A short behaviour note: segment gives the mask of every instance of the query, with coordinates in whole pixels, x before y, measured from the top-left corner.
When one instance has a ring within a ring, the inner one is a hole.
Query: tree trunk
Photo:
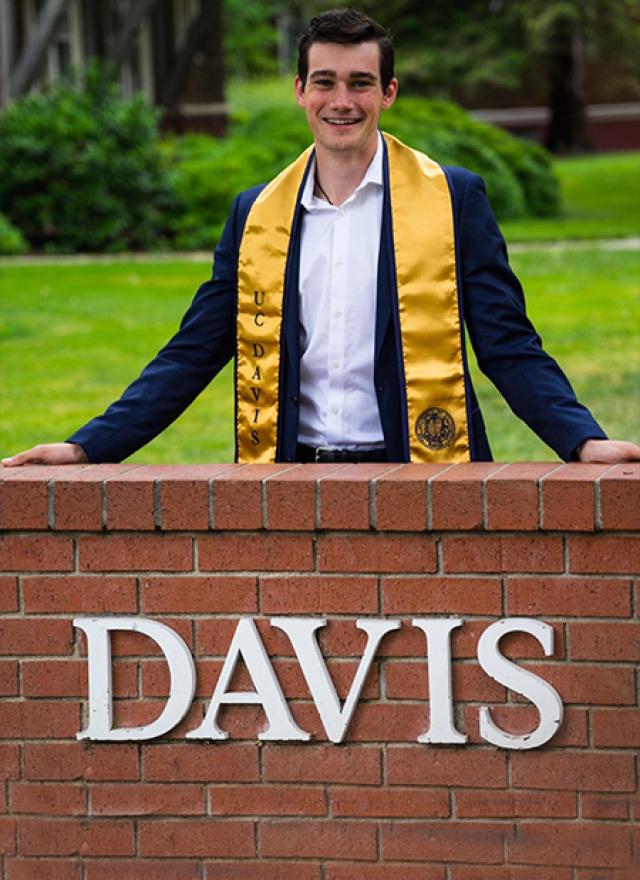
[[[587,127],[586,111],[584,95],[583,58],[583,39],[575,30],[573,22],[561,19],[556,23],[550,42],[548,63],[549,83],[550,121],[545,144],[553,153],[571,153],[584,152],[590,148]]]

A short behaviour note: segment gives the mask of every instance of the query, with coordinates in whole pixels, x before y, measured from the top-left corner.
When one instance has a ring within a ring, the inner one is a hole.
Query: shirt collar
[[[381,133],[377,131],[378,145],[374,156],[361,181],[347,201],[351,200],[357,192],[370,184],[383,187],[383,143]],[[334,208],[323,199],[317,198],[313,193],[315,182],[315,175],[316,165],[315,154],[311,161],[301,199],[301,205],[307,210],[316,210],[323,207]]]

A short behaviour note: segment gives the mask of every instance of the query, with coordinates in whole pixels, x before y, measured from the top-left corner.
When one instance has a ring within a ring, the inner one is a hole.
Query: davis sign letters
[[[184,718],[194,698],[196,679],[194,660],[184,640],[168,625],[142,617],[77,617],[73,624],[85,633],[87,640],[89,675],[87,726],[76,737],[102,741],[147,740],[167,734]],[[260,704],[267,719],[267,727],[257,735],[261,741],[308,741],[311,734],[296,724],[253,618],[239,619],[203,722],[185,735],[188,739],[225,740],[229,736],[217,723],[220,707],[227,704]],[[495,681],[532,702],[540,714],[537,728],[525,734],[515,735],[497,727],[487,706],[480,707],[480,736],[489,743],[507,749],[532,749],[547,743],[559,729],[563,716],[563,703],[557,691],[543,679],[506,658],[499,650],[500,639],[509,632],[526,632],[538,640],[546,657],[553,654],[554,628],[532,618],[503,618],[487,626],[477,644],[477,659],[483,671]],[[273,617],[268,622],[288,637],[329,740],[338,744],[344,739],[368,673],[384,635],[401,627],[401,621],[387,618],[362,618],[354,624],[367,635],[366,645],[345,701],[341,704],[317,641],[317,632],[327,624],[325,619],[313,617]],[[113,728],[111,634],[115,630],[141,633],[152,639],[162,651],[170,672],[169,696],[158,719],[143,726],[123,728]],[[430,693],[428,716],[425,709],[425,731],[416,741],[429,744],[464,744],[468,738],[455,727],[451,675],[451,632],[465,624],[460,618],[413,618],[412,625],[424,632],[426,640],[426,671]],[[253,682],[253,691],[230,691],[232,677],[239,661],[243,662]]]

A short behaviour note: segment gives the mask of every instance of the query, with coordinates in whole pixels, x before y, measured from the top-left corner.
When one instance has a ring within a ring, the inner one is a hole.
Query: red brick
[[[19,819],[19,831],[23,856],[68,856],[72,855],[95,856],[119,856],[133,855],[135,851],[134,829],[132,822],[119,820],[99,820],[26,818]]]
[[[487,519],[486,528],[494,530],[505,530],[509,531],[538,530],[538,493],[539,481],[558,466],[554,463],[519,463],[510,465],[488,476],[485,482],[487,505]]]
[[[421,746],[393,747],[388,748],[388,784],[393,785],[414,785],[501,788],[506,787],[506,755],[504,751],[486,750],[477,749],[462,751]]]
[[[10,855],[16,853],[16,821],[8,817],[0,817],[0,856],[5,855]]]
[[[428,717],[426,707],[419,704],[359,703],[346,734],[346,740],[353,742],[398,742],[415,741],[419,735],[425,731],[428,725]],[[311,731],[316,737],[325,736],[323,728],[319,725],[316,730],[305,718],[300,726]],[[296,718],[300,724],[300,714],[295,714]],[[313,713],[315,717],[315,707]]]
[[[0,612],[11,612],[18,611],[18,596],[17,577],[7,575],[5,576],[0,576]]]
[[[48,518],[48,485],[46,476],[38,469],[30,467],[26,471],[22,468],[14,470],[3,469],[0,479],[0,529],[47,529],[49,525]]]
[[[571,531],[593,531],[596,527],[595,494],[595,481],[611,466],[607,465],[580,463],[570,463],[562,466],[541,480],[542,504],[542,528],[548,530]]]
[[[140,880],[145,877],[155,880],[200,880],[201,876],[199,862],[192,859],[143,859],[139,857],[131,860],[120,859],[116,862],[111,859],[100,861],[82,861],[86,866],[86,880],[112,880],[116,871],[118,880]],[[33,880],[43,880],[34,876]],[[66,877],[59,880],[67,880]]]
[[[559,572],[563,570],[564,564],[562,538],[549,536],[537,535],[533,536],[510,536],[444,537],[443,542],[444,566],[447,573],[510,572]]]
[[[375,528],[382,531],[424,531],[428,526],[427,511],[427,488],[430,480],[448,467],[444,464],[430,464],[414,463],[399,466],[375,480]]]
[[[83,786],[75,784],[15,782],[11,786],[11,805],[13,813],[40,814],[67,816],[77,816],[84,815],[86,811],[86,796]]]
[[[262,751],[264,764],[263,779],[270,782],[327,782],[352,783],[360,785],[379,785],[382,780],[380,748],[370,746],[345,746],[305,744],[307,745],[293,745],[263,746]]]
[[[50,535],[6,535],[0,537],[0,564],[4,571],[69,571],[73,569],[73,548],[71,539],[66,537]]]
[[[257,782],[259,777],[257,746],[233,743],[182,743],[176,744],[158,744],[143,746],[142,750],[143,766],[143,776],[145,781],[218,782]]]
[[[518,704],[493,705],[489,706],[492,718],[499,728],[513,734],[522,735],[536,729],[539,723],[539,714],[532,705]],[[559,729],[552,737],[551,746],[556,748],[562,746],[587,746],[589,742],[587,723],[587,710],[583,708],[565,707],[563,722]],[[479,706],[464,706],[464,731],[468,735],[470,743],[485,743],[479,733]]]
[[[112,743],[100,745],[84,742],[70,743],[28,743],[23,746],[24,758],[24,778],[28,780],[84,780],[134,780],[139,778],[137,746],[132,744],[122,744]]]
[[[577,573],[616,573],[625,574],[640,573],[640,536],[624,536],[596,535],[592,536],[570,536],[568,543],[569,549],[570,571]]]
[[[555,664],[541,663],[543,664],[521,664],[527,669],[542,677],[558,691],[565,703],[575,703],[611,705],[630,705],[635,703],[635,688],[633,671],[630,667],[610,666],[598,666],[582,663],[568,666]]]
[[[629,581],[615,579],[570,577],[556,578],[551,577],[531,578],[509,578],[507,582],[507,610],[509,615],[535,616],[540,615],[563,616],[578,616],[626,617],[631,615],[631,594]]]
[[[128,816],[156,814],[161,815],[202,815],[205,811],[205,795],[203,786],[176,782],[169,784],[155,784],[135,782],[126,784],[110,783],[102,783],[91,786],[91,815],[110,816]]]
[[[210,523],[210,480],[236,467],[228,464],[209,464],[207,465],[192,465],[156,467],[153,469],[159,488],[159,510],[161,527],[165,530],[183,530],[187,531],[208,530]]]
[[[382,817],[413,818],[432,817],[445,818],[450,815],[449,794],[445,789],[387,788],[364,788],[359,786],[349,787],[342,786],[330,788],[330,801],[333,816],[343,817],[366,818]]]
[[[547,753],[531,751],[525,754],[515,754],[511,755],[512,765],[512,785],[517,788],[556,789],[560,779],[567,790],[575,788],[586,791],[635,791],[635,764],[633,755],[583,752]]]
[[[303,862],[289,860],[283,861],[270,859],[266,861],[220,861],[205,863],[207,880],[320,880],[324,877],[319,864],[307,861]]]
[[[592,709],[592,728],[593,744],[596,748],[611,747],[623,748],[628,747],[637,749],[640,744],[640,710],[636,707],[633,708]]]
[[[626,463],[614,466],[599,480],[602,528],[606,530],[640,530],[640,463]]]
[[[145,820],[139,822],[139,851],[142,856],[177,856],[206,857],[225,856],[248,857],[255,856],[254,822],[235,820],[226,821],[216,817],[204,817],[197,819],[160,820]]]
[[[444,866],[405,864],[392,864],[388,863],[380,864],[350,863],[332,863],[324,866],[326,880],[445,880]]]
[[[312,858],[346,858],[375,861],[377,857],[377,838],[375,823],[352,822],[347,820],[325,820],[303,819],[305,820],[260,821],[259,826],[259,851],[262,857],[285,857],[294,856]]]
[[[54,619],[6,618],[0,621],[0,642],[4,654],[13,655],[46,654],[67,655],[71,653],[73,642],[73,632],[71,620]]]
[[[503,841],[509,837],[510,826],[502,823],[439,821],[441,822],[413,822],[408,824],[398,823],[382,825],[383,844],[382,849],[384,860],[397,859],[417,861],[432,861],[502,863]]]
[[[450,870],[450,880],[574,880],[572,869],[555,866],[550,868],[539,866],[533,867],[508,865],[503,867],[494,865],[488,866],[475,866],[452,866]],[[596,880],[595,876],[590,880]]]
[[[341,577],[321,576],[289,577],[265,576],[260,579],[261,609],[264,614],[345,614],[349,613],[360,614],[378,612],[377,579],[372,577]]]
[[[323,786],[303,786],[269,785],[261,784],[259,785],[232,785],[222,786],[218,785],[210,787],[210,810],[212,815],[245,816],[324,816],[327,812]]]
[[[320,513],[319,522],[320,528],[347,530],[369,530],[371,523],[371,481],[389,471],[390,465],[371,463],[362,463],[349,465],[319,480],[320,498]]]
[[[70,659],[54,663],[48,660],[26,660],[22,662],[23,682],[23,696],[28,697],[67,697],[71,696],[86,697],[87,691],[87,661]],[[135,663],[118,661],[113,664],[113,692],[115,697],[134,697],[137,693],[137,671]]]
[[[476,664],[453,663],[452,668],[452,684],[454,700],[465,701],[476,701],[503,702],[506,697],[506,689],[494,681]],[[386,667],[386,675],[387,681],[386,694],[389,699],[414,699],[423,700],[428,698],[428,671],[426,663],[388,663]]]
[[[470,530],[481,529],[483,525],[483,479],[505,466],[500,464],[480,462],[467,462],[449,469],[434,478],[431,482],[431,527],[435,530]]]
[[[479,789],[455,791],[455,813],[458,818],[526,818],[537,817],[575,818],[577,814],[577,797],[575,792],[561,791],[490,791]]]
[[[56,700],[41,700],[33,701],[7,700],[0,703],[0,735],[4,738],[43,738],[54,739],[74,737],[80,728],[80,706],[74,702],[63,702]]]
[[[79,861],[67,859],[45,859],[39,858],[29,859],[15,858],[17,859],[6,859],[7,880],[81,880],[82,866]]]
[[[19,691],[18,686],[18,661],[6,661],[2,660],[0,663],[0,696],[17,696]]]
[[[198,555],[200,569],[207,571],[248,570],[261,571],[307,571],[313,569],[312,548],[311,538],[307,536],[279,535],[275,534],[254,534],[252,535],[212,535],[198,538]]]
[[[258,611],[256,577],[229,576],[213,577],[149,577],[141,579],[141,596],[142,610],[147,613],[177,612],[182,613],[254,612]]]
[[[121,475],[104,480],[104,488],[106,495],[106,527],[111,530],[154,530],[156,526],[155,519],[155,481],[152,469],[137,467]]]
[[[407,614],[424,615],[434,613],[500,615],[502,611],[502,588],[500,578],[471,578],[415,577],[395,578],[387,577],[382,580],[384,595],[384,613],[389,614]]]
[[[553,823],[534,822],[520,824],[518,835],[508,840],[508,859],[515,863],[579,866],[603,867],[626,866],[631,864],[631,841],[629,829],[594,822],[584,823]]]
[[[24,576],[22,583],[25,612],[55,613],[68,612],[79,614],[90,612],[97,613],[135,613],[137,609],[136,588],[136,581],[134,577],[103,576]]]
[[[78,539],[79,549],[80,568],[85,571],[134,571],[138,570],[165,571],[188,571],[192,569],[192,539],[185,536],[163,535],[104,535],[100,536],[83,536]]]
[[[571,660],[607,660],[619,662],[629,662],[640,661],[640,623],[610,623],[602,621],[594,623],[590,622],[579,622],[568,624]]]
[[[344,467],[339,464],[305,464],[268,478],[265,482],[267,505],[265,526],[270,529],[301,530],[313,530],[316,525],[316,502],[317,480]]]
[[[0,743],[0,780],[4,779],[17,778],[20,774],[20,749],[18,745]]]
[[[584,793],[581,798],[582,804],[582,817],[587,818],[601,820],[609,820],[628,821],[630,809],[630,798],[625,796],[607,796],[599,794],[592,794]]]
[[[261,464],[249,466],[236,466],[213,480],[214,527],[218,530],[225,529],[260,529],[263,525],[262,506],[263,480],[296,467],[289,464]]]
[[[434,572],[437,568],[435,539],[425,536],[389,536],[381,535],[359,536],[321,536],[318,540],[319,570],[324,571],[351,572]]]
[[[110,477],[122,476],[140,466],[133,464],[102,464],[59,468],[51,468],[54,492],[54,521],[56,530],[100,531],[102,527],[102,513],[103,481]]]

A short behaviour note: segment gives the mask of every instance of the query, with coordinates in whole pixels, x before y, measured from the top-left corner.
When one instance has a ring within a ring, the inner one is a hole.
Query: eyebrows
[[[349,72],[348,77],[349,80],[365,80],[373,84],[377,83],[379,78],[378,75],[369,71],[361,71],[355,70]],[[331,69],[318,69],[310,72],[308,79],[312,81],[319,79],[327,79],[325,78],[337,79],[338,76],[336,71]]]

